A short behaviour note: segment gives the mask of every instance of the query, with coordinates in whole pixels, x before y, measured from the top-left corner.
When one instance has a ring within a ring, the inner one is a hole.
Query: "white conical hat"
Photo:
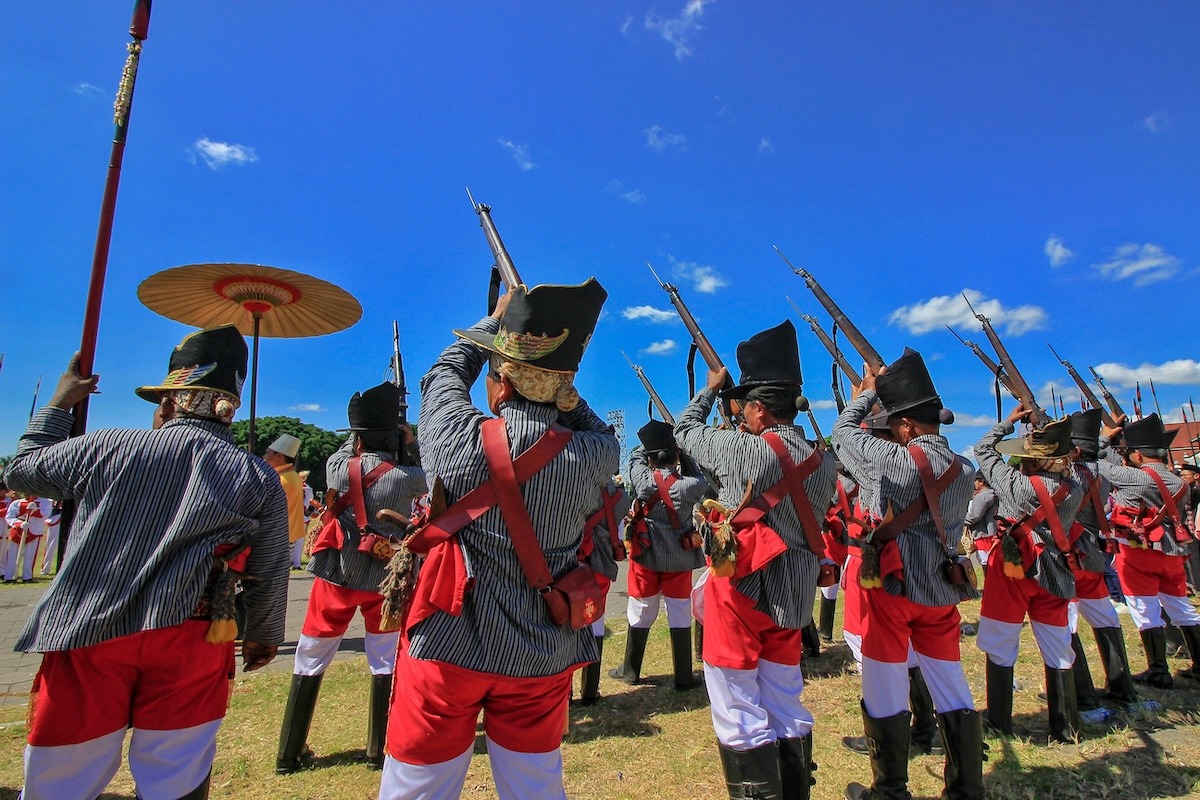
[[[295,459],[299,451],[301,444],[299,439],[289,434],[281,434],[268,448],[289,458]]]

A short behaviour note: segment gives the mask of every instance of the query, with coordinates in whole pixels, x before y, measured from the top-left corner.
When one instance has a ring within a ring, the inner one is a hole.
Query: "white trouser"
[[[6,554],[4,568],[4,580],[12,581],[15,577],[19,558],[21,562],[21,578],[27,581],[32,579],[34,562],[36,558],[36,553],[39,543],[39,539],[35,538],[27,541],[23,548],[17,543],[11,542]]]
[[[216,738],[221,719],[185,729],[163,731],[134,728],[129,747],[129,767],[134,779],[138,797],[144,800],[176,800],[199,786],[211,770],[216,748]],[[44,747],[27,746],[25,753],[25,785],[21,796],[22,800],[93,800],[103,791],[119,768],[126,729],[78,744]]]
[[[603,615],[591,624],[591,630],[594,636],[602,638],[604,637],[606,630],[605,618]]]
[[[559,749],[544,753],[521,753],[503,748],[488,737],[487,748],[498,797],[502,800],[565,800],[566,795],[562,777],[562,757]],[[433,765],[417,765],[401,762],[389,756],[385,760],[379,796],[380,800],[456,800],[460,797],[472,754],[473,746],[456,758]]]
[[[295,654],[294,674],[308,676],[321,675],[326,671],[338,650],[342,637],[319,638],[301,634],[297,643]],[[392,674],[394,670],[399,636],[399,631],[385,633],[365,633],[364,646],[372,675]]]
[[[1165,626],[1161,611],[1165,610],[1176,627],[1187,627],[1200,625],[1200,617],[1186,597],[1179,597],[1160,593],[1154,596],[1126,596],[1126,604],[1138,631]]]
[[[988,655],[989,659],[999,667],[1013,667],[1017,661],[1022,623],[1009,623],[981,616],[976,637],[976,646]],[[1074,652],[1071,645],[1071,636],[1068,626],[1054,626],[1030,620],[1030,625],[1045,665],[1055,669],[1070,669],[1074,662]]]
[[[1093,629],[1100,628],[1120,628],[1120,619],[1110,598],[1106,597],[1098,599],[1078,599],[1078,608],[1076,612],[1068,612],[1084,618]],[[1077,632],[1077,620],[1072,626],[1072,633]],[[1072,608],[1077,604],[1071,603]]]
[[[627,603],[627,619],[630,627],[647,629],[651,627],[658,614],[663,595],[659,594],[648,598],[637,598],[630,596]],[[665,598],[669,628],[689,628],[692,620],[691,598]]]
[[[302,555],[305,542],[305,538],[300,538],[291,545],[291,564],[294,569],[300,569],[302,565]]]
[[[823,598],[829,600],[833,600],[837,598],[840,588],[839,583],[836,582],[829,586],[820,587],[820,591]]]
[[[734,750],[745,751],[785,738],[799,738],[811,733],[814,721],[811,713],[801,701],[804,684],[802,667],[785,665],[759,658],[757,669],[736,669],[703,664],[715,733],[720,743]]]
[[[59,525],[55,524],[47,527],[47,533],[45,537],[44,547],[40,571],[42,575],[48,575],[57,553]]]
[[[893,716],[909,709],[909,670],[911,666],[919,666],[936,710],[941,713],[964,709],[975,710],[973,698],[960,661],[941,660],[917,653],[910,648],[910,663],[893,663],[864,658],[862,664],[862,682],[863,702],[869,716],[879,719]]]
[[[854,659],[861,671],[861,667],[863,662],[862,649],[862,635],[843,631],[843,638],[850,649]]]

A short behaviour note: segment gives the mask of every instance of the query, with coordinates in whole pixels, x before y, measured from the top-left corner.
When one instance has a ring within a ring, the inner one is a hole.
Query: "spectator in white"
[[[47,534],[45,538],[40,574],[48,576],[57,557],[58,541],[61,518],[61,504],[56,502],[53,506],[52,514],[47,520]]]
[[[40,498],[32,495],[11,502],[6,512],[6,518],[9,528],[9,539],[11,544],[7,552],[4,564],[4,582],[10,584],[15,583],[18,567],[20,567],[21,581],[29,584],[33,579],[33,568],[40,540],[46,534],[46,522],[52,513],[52,501],[46,498]]]

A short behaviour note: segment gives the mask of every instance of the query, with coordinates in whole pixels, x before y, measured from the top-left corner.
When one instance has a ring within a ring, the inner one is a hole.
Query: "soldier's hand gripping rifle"
[[[1094,367],[1090,366],[1088,368],[1096,383],[1099,387],[1110,412],[1112,417],[1117,418],[1124,416],[1123,410],[1119,402],[1107,388],[1103,380]]]
[[[664,422],[673,425],[675,424],[675,420],[669,409],[646,376],[641,366],[634,364],[622,350],[622,355],[632,368],[647,392],[654,407],[657,408]]]
[[[667,292],[674,307],[692,338],[708,369],[715,372],[725,367],[723,362],[702,331],[694,318],[681,298],[677,287],[661,280],[651,265],[647,262],[648,267],[661,287]],[[732,427],[732,418],[725,402],[719,402],[718,409],[723,422]],[[733,386],[731,377],[726,384],[726,388]]]
[[[1104,425],[1111,427],[1116,427],[1115,421],[1108,411],[1103,406],[1095,394],[1075,369],[1071,363],[1061,357],[1049,343],[1047,343],[1053,354],[1065,368],[1083,395],[1091,406],[1100,410]]]
[[[1051,420],[1046,411],[1039,406],[1032,391],[1017,369],[1008,352],[993,327],[989,318],[982,314],[977,313],[964,293],[963,297],[971,312],[981,324],[999,359],[999,366],[1007,382],[1006,387],[1030,412],[1028,420],[1033,427],[1040,428]]]
[[[886,366],[882,358],[811,274],[805,270],[795,267],[776,245],[772,245],[776,252],[793,272],[805,280],[806,285],[833,319],[836,326],[840,328],[847,339],[874,373]],[[861,377],[855,384],[861,383]]]
[[[494,267],[497,271],[507,291],[512,291],[516,286],[521,285],[522,281],[505,247],[491,218],[491,207],[481,203],[476,203],[468,187],[467,193],[473,207],[479,218],[488,244],[494,259]]]

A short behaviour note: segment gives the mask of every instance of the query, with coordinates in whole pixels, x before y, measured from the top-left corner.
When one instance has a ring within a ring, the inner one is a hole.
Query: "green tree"
[[[345,440],[348,434],[340,434],[303,422],[297,418],[282,416],[257,417],[255,426],[256,454],[263,455],[268,447],[282,434],[289,434],[299,439],[302,444],[295,463],[298,470],[311,470],[307,481],[314,491],[321,492],[326,489],[325,463]],[[248,441],[248,421],[243,420],[232,423],[233,434],[238,445],[244,448]]]

